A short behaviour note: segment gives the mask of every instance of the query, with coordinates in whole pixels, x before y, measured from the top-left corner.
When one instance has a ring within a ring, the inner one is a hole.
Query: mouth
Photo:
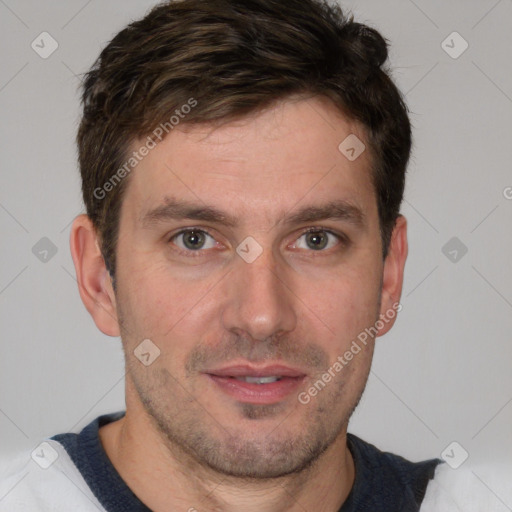
[[[217,389],[240,402],[256,404],[272,404],[283,400],[296,391],[307,375],[301,370],[279,365],[260,367],[245,365],[225,367],[221,369],[209,370],[203,373],[216,387]]]

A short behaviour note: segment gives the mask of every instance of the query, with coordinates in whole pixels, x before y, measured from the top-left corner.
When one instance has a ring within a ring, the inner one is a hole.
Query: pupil
[[[327,238],[324,233],[316,232],[312,232],[314,233],[308,233],[307,238],[308,244],[314,249],[319,249],[324,248],[327,244]],[[312,244],[309,243],[312,242]]]
[[[184,234],[184,242],[187,247],[191,249],[198,249],[198,246],[201,246],[204,242],[204,234],[200,232],[196,231],[190,231]]]

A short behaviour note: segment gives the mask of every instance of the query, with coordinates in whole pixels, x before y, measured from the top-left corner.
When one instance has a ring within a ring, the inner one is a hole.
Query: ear
[[[399,302],[401,296],[405,264],[408,252],[407,233],[407,220],[402,214],[397,219],[393,230],[387,255],[384,263],[382,283],[380,314],[380,324],[384,326],[378,330],[377,336],[381,336],[389,331],[395,322],[397,312],[402,308]]]
[[[106,335],[119,337],[120,333],[117,314],[115,297],[110,276],[106,268],[104,260],[100,250],[96,231],[89,217],[83,214],[76,217],[72,225],[70,240],[70,247],[76,273],[80,296],[86,308],[91,315],[98,328]]]

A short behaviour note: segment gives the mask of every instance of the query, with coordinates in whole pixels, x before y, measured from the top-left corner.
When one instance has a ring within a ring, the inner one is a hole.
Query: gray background
[[[391,61],[396,81],[406,95],[414,127],[415,143],[402,212],[408,217],[410,251],[406,269],[401,315],[391,332],[378,340],[373,368],[364,397],[351,423],[351,431],[384,449],[396,452],[414,460],[438,456],[454,440],[469,453],[470,460],[512,461],[512,125],[512,0],[452,1],[344,1],[360,21],[376,26],[391,42]],[[47,2],[0,0],[0,26],[2,57],[0,70],[1,146],[0,222],[2,237],[2,264],[0,268],[0,433],[2,457],[25,448],[34,448],[42,437],[79,429],[99,414],[124,408],[123,361],[119,339],[104,336],[96,327],[80,301],[68,241],[71,221],[82,209],[74,140],[79,114],[79,75],[87,70],[106,42],[129,21],[141,16],[155,2],[139,0]],[[58,49],[44,60],[30,46],[44,30],[58,42]],[[470,46],[457,59],[447,54],[462,50],[459,36],[446,38],[456,30]],[[54,254],[44,245],[46,236],[58,251]]]

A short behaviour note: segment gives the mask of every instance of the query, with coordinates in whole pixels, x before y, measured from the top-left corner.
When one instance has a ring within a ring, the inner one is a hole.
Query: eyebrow
[[[233,228],[239,225],[239,218],[212,206],[190,202],[185,200],[179,200],[166,197],[163,204],[142,214],[140,218],[143,228],[149,229],[155,225],[172,220],[195,220],[221,224]],[[344,200],[334,200],[322,205],[314,205],[306,206],[295,212],[288,214],[284,212],[280,214],[275,225],[283,224],[288,225],[304,223],[312,223],[325,220],[339,220],[347,222],[359,228],[365,227],[366,217],[363,211],[355,205]]]

